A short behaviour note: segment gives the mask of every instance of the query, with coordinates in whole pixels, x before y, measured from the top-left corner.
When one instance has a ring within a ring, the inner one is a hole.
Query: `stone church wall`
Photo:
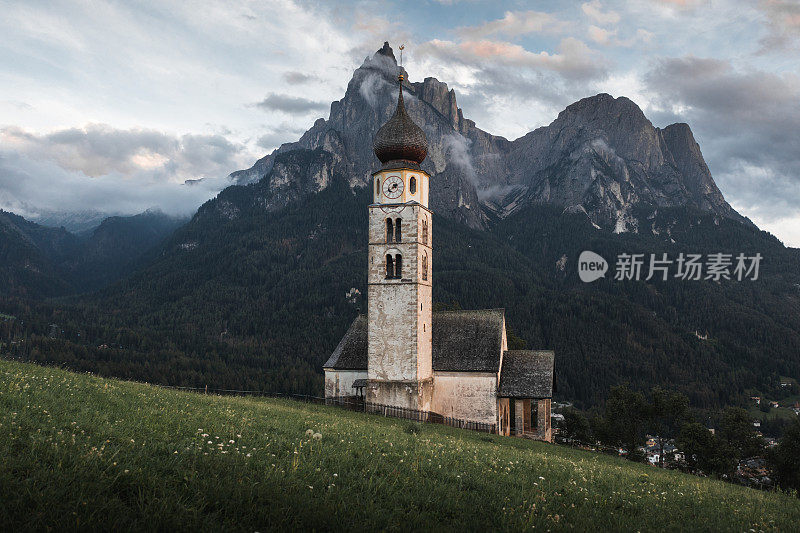
[[[383,285],[369,285],[368,296],[370,302],[368,314],[368,326],[369,380],[382,380],[411,381],[417,378],[416,354],[417,340],[415,335],[402,333],[416,331],[416,286],[412,284],[387,284]]]
[[[343,370],[325,370],[325,398],[337,398],[349,396],[354,396],[357,392],[352,388],[353,382],[357,379],[367,379],[367,371]]]
[[[465,372],[434,372],[434,392],[432,410],[438,414],[467,420],[492,424],[497,424],[497,376],[493,373]]]
[[[431,411],[433,388],[433,378],[427,380],[406,382],[394,381],[370,381],[365,393],[367,401],[379,404],[399,407],[421,411]]]

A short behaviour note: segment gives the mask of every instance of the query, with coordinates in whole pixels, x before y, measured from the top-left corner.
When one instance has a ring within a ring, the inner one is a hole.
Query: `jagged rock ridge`
[[[408,112],[424,128],[428,141],[428,157],[422,167],[434,177],[431,200],[433,211],[476,228],[485,226],[489,216],[502,218],[531,203],[555,204],[571,212],[585,212],[595,225],[619,231],[636,230],[639,224],[631,210],[638,206],[665,207],[688,206],[742,221],[747,221],[731,208],[717,187],[688,125],[674,124],[662,129],[654,127],[635,103],[626,98],[601,94],[583,99],[565,108],[552,123],[513,141],[486,133],[462,115],[454,90],[430,76],[421,82],[403,82]],[[297,142],[285,144],[247,169],[230,175],[238,184],[245,184],[267,179],[256,202],[269,209],[327,186],[334,179],[345,179],[350,187],[364,186],[378,166],[370,144],[375,133],[395,109],[398,66],[389,43],[387,43],[355,71],[342,100],[332,102],[328,119],[319,119]],[[303,176],[294,158],[278,157],[296,150],[313,151],[320,160],[304,165]]]

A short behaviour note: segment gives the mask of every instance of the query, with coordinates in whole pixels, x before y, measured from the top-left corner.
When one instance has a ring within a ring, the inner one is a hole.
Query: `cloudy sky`
[[[405,64],[413,82],[432,75],[454,87],[464,113],[485,130],[512,139],[553,120],[561,109],[579,98],[601,92],[627,96],[639,104],[657,127],[680,121],[690,124],[721,190],[735,208],[792,246],[800,246],[800,4],[795,0],[736,1],[666,0],[563,2],[520,2],[454,0],[405,2],[181,1],[100,2],[0,1],[0,200],[0,207],[34,218],[45,212],[94,210],[112,213],[135,213],[151,207],[186,215],[224,186],[230,171],[245,168],[283,142],[295,141],[318,117],[326,117],[330,101],[340,99],[354,69],[386,40],[406,44]]]

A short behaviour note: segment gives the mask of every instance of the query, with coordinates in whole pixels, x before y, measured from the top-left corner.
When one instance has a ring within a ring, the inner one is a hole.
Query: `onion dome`
[[[399,77],[400,85],[398,103],[394,114],[378,131],[373,140],[373,149],[375,154],[383,164],[383,168],[406,167],[418,168],[427,155],[427,140],[423,131],[411,118],[407,113],[404,104],[402,88],[402,73]]]

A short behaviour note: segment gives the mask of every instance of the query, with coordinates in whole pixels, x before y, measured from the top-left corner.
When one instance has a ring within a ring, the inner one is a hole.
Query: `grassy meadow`
[[[550,530],[700,531],[796,530],[800,521],[800,498],[759,491],[563,447],[375,416],[284,400],[204,396],[0,360],[0,530],[216,530],[261,531],[276,529],[420,530],[539,529]]]

